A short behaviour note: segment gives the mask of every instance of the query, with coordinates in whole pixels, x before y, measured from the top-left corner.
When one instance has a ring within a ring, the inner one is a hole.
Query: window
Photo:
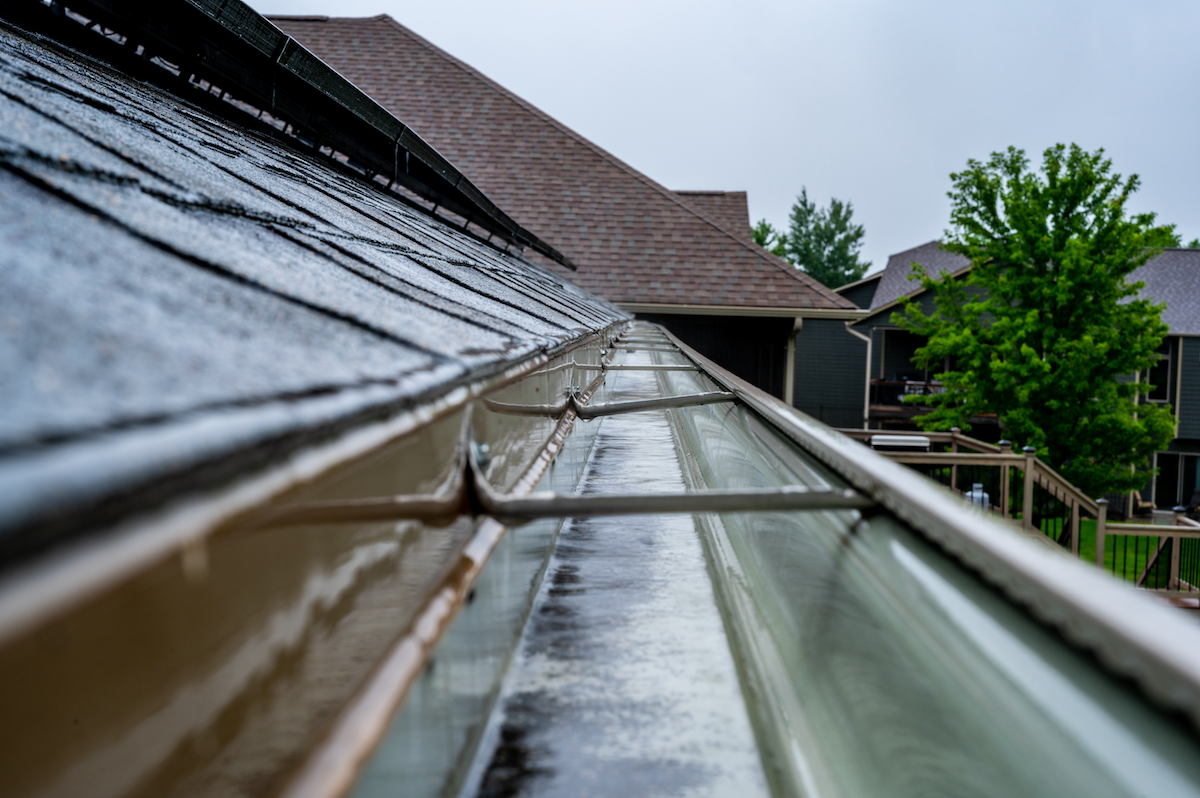
[[[1165,402],[1169,401],[1172,372],[1171,364],[1170,343],[1165,341],[1159,351],[1157,363],[1148,371],[1147,382],[1154,386],[1147,396],[1148,400],[1152,402]]]
[[[1190,505],[1193,494],[1200,488],[1200,456],[1189,453],[1167,452],[1157,452],[1154,461],[1159,470],[1154,487],[1153,499],[1158,510],[1168,510],[1177,505]]]

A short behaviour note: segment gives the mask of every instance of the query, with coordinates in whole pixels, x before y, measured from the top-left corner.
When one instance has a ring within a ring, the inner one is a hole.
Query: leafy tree
[[[1135,297],[1144,284],[1125,281],[1129,274],[1174,241],[1173,226],[1156,226],[1154,214],[1126,215],[1126,201],[1140,186],[1136,174],[1123,180],[1100,149],[1093,153],[1059,144],[1045,151],[1040,175],[1030,170],[1024,151],[1012,147],[982,163],[971,159],[964,171],[951,175],[951,226],[943,248],[969,257],[973,266],[965,284],[946,275],[936,279],[918,268],[915,277],[935,295],[935,311],[927,316],[911,301],[892,320],[929,340],[916,354],[919,364],[938,369],[946,392],[923,399],[935,409],[918,420],[926,429],[969,428],[969,418],[980,413],[997,413],[1007,435],[1023,445],[1031,445],[1069,480],[1091,495],[1140,488],[1146,482],[1151,452],[1165,447],[1175,432],[1170,409],[1137,401],[1152,388],[1144,382],[1120,382],[1121,375],[1147,374],[1167,329],[1160,316],[1162,307]]]
[[[844,203],[834,197],[827,208],[818,208],[808,199],[805,187],[790,211],[789,230],[784,239],[785,258],[830,288],[835,288],[861,278],[871,264],[858,259],[864,233],[864,227],[851,222],[853,208],[850,202]]]
[[[1187,244],[1187,248],[1200,248],[1200,238],[1196,238]]]
[[[785,236],[765,219],[761,219],[752,227],[752,236],[755,243],[780,257],[785,257]]]

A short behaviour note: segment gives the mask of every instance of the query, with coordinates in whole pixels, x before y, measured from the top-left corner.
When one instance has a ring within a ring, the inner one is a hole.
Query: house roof
[[[1146,285],[1138,296],[1167,305],[1161,316],[1173,335],[1200,335],[1200,249],[1169,248],[1130,274],[1128,282],[1142,282]],[[941,250],[937,242],[933,241],[889,257],[887,268],[879,277],[879,285],[870,306],[871,311],[882,308],[905,296],[920,292],[920,285],[908,280],[914,262],[921,263],[933,274],[956,273],[971,265],[966,257]],[[837,289],[845,291],[857,284]]]
[[[676,190],[674,193],[682,198],[702,215],[714,222],[727,231],[748,239],[752,239],[752,234],[748,208],[747,193],[743,191],[720,191]]]
[[[1177,248],[1164,250],[1161,254],[1132,273],[1129,278],[1130,282],[1145,282],[1145,287],[1140,295],[1157,303],[1167,304],[1162,317],[1174,335],[1200,335],[1200,249]]]
[[[915,293],[921,289],[919,283],[909,280],[914,262],[922,264],[933,277],[946,273],[955,273],[969,266],[971,261],[964,256],[942,250],[936,240],[890,256],[871,302],[870,309],[874,310],[892,303],[904,296]]]
[[[849,309],[852,304],[799,270],[748,241],[741,226],[732,232],[721,227],[727,206],[671,192],[477,71],[385,16],[361,18],[273,17],[273,22],[410,125],[519,222],[567,255],[580,269],[571,279],[615,302],[767,307]]]
[[[380,418],[510,367],[514,363],[606,327],[627,315],[555,274],[436,220],[336,162],[237,126],[234,105],[227,120],[56,44],[0,26],[0,244],[0,434],[0,560],[124,516],[134,509],[225,482],[364,420]]]

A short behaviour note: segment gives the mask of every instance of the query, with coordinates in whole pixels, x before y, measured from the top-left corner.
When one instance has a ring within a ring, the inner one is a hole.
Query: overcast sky
[[[676,0],[398,2],[394,0],[250,0],[263,13],[367,16],[385,12],[670,189],[748,190],[751,215],[782,226],[801,186],[822,205],[832,196],[853,202],[856,220],[866,226],[864,256],[882,268],[888,256],[940,236],[948,221],[948,174],[1009,144],[1024,148],[1040,162],[1040,151],[1059,141],[1106,149],[1119,173],[1139,173],[1144,185],[1132,204],[1135,210],[1154,210],[1189,240],[1200,235],[1200,2],[961,2],[841,1],[837,3]]]

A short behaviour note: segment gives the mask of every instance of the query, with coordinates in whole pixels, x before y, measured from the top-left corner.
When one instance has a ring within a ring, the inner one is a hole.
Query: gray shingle
[[[1140,295],[1157,303],[1163,303],[1167,306],[1162,315],[1172,334],[1181,335],[1200,335],[1200,249],[1181,248],[1166,250],[1131,274],[1129,282],[1144,282],[1145,286]]]
[[[920,289],[919,283],[908,279],[912,272],[912,264],[916,262],[925,266],[929,274],[936,275],[947,273],[954,273],[968,266],[970,261],[966,257],[942,250],[938,241],[932,241],[917,247],[890,256],[870,305],[871,310],[887,305],[903,296],[914,293]]]
[[[336,166],[198,111],[171,96],[55,46],[0,30],[0,301],[0,556],[13,550],[13,535],[41,535],[56,525],[44,516],[148,491],[146,501],[164,500],[163,491],[194,489],[264,463],[359,419],[401,408],[613,323],[626,314],[551,273],[444,225]]]

